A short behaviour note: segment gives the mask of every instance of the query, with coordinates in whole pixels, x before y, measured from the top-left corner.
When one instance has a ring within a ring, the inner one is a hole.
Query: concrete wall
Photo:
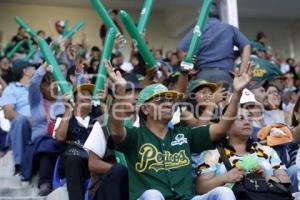
[[[18,26],[14,21],[14,17],[17,15],[19,16],[27,22],[36,30],[40,29],[45,30],[47,34],[50,34],[50,27],[54,29],[54,24],[56,20],[61,19],[69,19],[71,22],[70,26],[71,26],[78,22],[81,18],[88,22],[87,23],[83,30],[87,33],[91,43],[95,44],[99,43],[98,36],[98,28],[101,24],[96,15],[96,14],[89,9],[81,8],[55,7],[49,6],[30,5],[18,4],[0,4],[0,28],[4,33],[4,41],[10,40],[11,36],[15,34]],[[81,36],[83,31],[81,30],[77,35],[76,33],[75,39],[79,39],[79,36]]]
[[[90,8],[83,8],[61,7],[18,4],[10,4],[0,3],[0,29],[3,33],[3,42],[9,41],[14,34],[15,36],[18,26],[14,21],[15,15],[19,16],[27,22],[36,30],[40,29],[45,30],[47,34],[50,34],[50,27],[54,28],[55,21],[59,19],[66,19],[70,20],[70,27],[82,19],[88,23],[73,37],[75,41],[79,41],[84,31],[87,35],[89,45],[95,45],[102,46],[98,34],[101,23],[100,19],[94,10]],[[147,26],[148,36],[150,43],[150,47],[160,48],[162,43],[165,50],[174,49],[180,37],[171,37],[168,28],[166,28],[163,13],[157,13],[153,12]],[[138,19],[140,13],[129,11],[130,15],[136,20]],[[130,46],[130,42],[126,47],[126,52],[129,52]]]

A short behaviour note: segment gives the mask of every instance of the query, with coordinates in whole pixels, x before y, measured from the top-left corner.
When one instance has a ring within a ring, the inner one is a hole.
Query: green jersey
[[[142,126],[139,128],[127,128],[127,135],[123,143],[118,145],[117,149],[125,154],[128,166],[129,180],[129,191],[131,200],[137,200],[146,190],[153,189],[159,190],[162,193],[166,200],[171,199],[181,199],[185,200],[193,198],[193,182],[192,177],[191,154],[214,148],[209,135],[209,125],[195,128],[185,127],[177,127],[173,129],[169,129],[167,134],[164,139],[161,139],[151,132],[146,126]]]

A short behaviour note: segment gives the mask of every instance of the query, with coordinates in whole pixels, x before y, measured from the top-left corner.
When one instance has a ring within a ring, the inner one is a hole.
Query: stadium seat
[[[61,187],[65,184],[66,180],[67,179],[61,179],[59,175],[59,171],[58,173],[60,163],[61,157],[59,156],[56,161],[54,170],[52,184],[53,190],[57,189],[57,188]]]

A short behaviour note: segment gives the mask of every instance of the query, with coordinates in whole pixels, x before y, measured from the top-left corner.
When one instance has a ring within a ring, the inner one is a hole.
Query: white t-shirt
[[[96,122],[94,125],[90,134],[83,147],[89,151],[91,151],[97,155],[98,155],[102,160],[104,156],[106,151],[107,145],[107,141],[105,137],[104,133],[101,126],[99,122]],[[135,122],[133,123],[133,127],[140,127],[139,119],[138,115],[137,118]]]
[[[91,151],[97,155],[98,155],[102,160],[104,156],[106,151],[107,143],[104,133],[101,126],[99,122],[96,122],[93,126],[92,130],[83,147],[89,151]]]
[[[79,116],[75,116],[75,117],[78,122],[79,123],[86,128],[88,128],[89,123],[90,119],[90,116],[88,116],[84,118],[83,118]]]
[[[89,123],[90,119],[90,116],[88,116],[83,119],[83,118],[79,116],[75,116],[76,119],[78,123],[80,123],[83,127],[88,128]],[[62,118],[61,117],[57,117],[56,120],[54,127],[52,136],[54,137],[52,138],[55,138],[56,130],[59,126],[62,120]]]
[[[265,110],[264,113],[264,121],[266,125],[269,125],[275,123],[279,123],[286,124],[285,119],[284,112],[281,110],[271,110],[269,111]]]
[[[290,71],[290,66],[286,63],[284,63],[280,65],[280,69],[282,73],[286,73]]]

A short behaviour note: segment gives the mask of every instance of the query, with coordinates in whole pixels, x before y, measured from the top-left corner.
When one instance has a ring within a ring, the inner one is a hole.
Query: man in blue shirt
[[[2,96],[1,102],[1,106],[3,107],[5,118],[9,119],[11,123],[11,127],[8,134],[11,143],[11,147],[13,151],[15,166],[15,174],[19,174],[21,171],[21,167],[20,167],[24,145],[28,141],[30,141],[31,133],[31,125],[30,123],[31,119],[30,108],[28,100],[28,86],[30,81],[32,77],[35,72],[35,67],[31,64],[23,60],[15,60],[12,67],[14,74],[16,77],[17,82],[13,82],[8,85],[5,89]]]
[[[202,34],[201,44],[196,52],[197,59],[195,65],[195,69],[199,69],[201,72],[199,73],[197,78],[206,80],[210,82],[216,82],[222,80],[226,82],[231,85],[232,83],[232,79],[228,72],[233,71],[234,67],[234,46],[237,46],[242,53],[242,57],[241,66],[243,72],[247,67],[248,63],[251,49],[249,40],[235,27],[231,25],[223,23],[219,20],[218,10],[215,4],[213,4],[206,24],[204,30]],[[178,45],[179,55],[183,58],[188,50],[193,34],[193,30],[191,30],[183,39]]]

